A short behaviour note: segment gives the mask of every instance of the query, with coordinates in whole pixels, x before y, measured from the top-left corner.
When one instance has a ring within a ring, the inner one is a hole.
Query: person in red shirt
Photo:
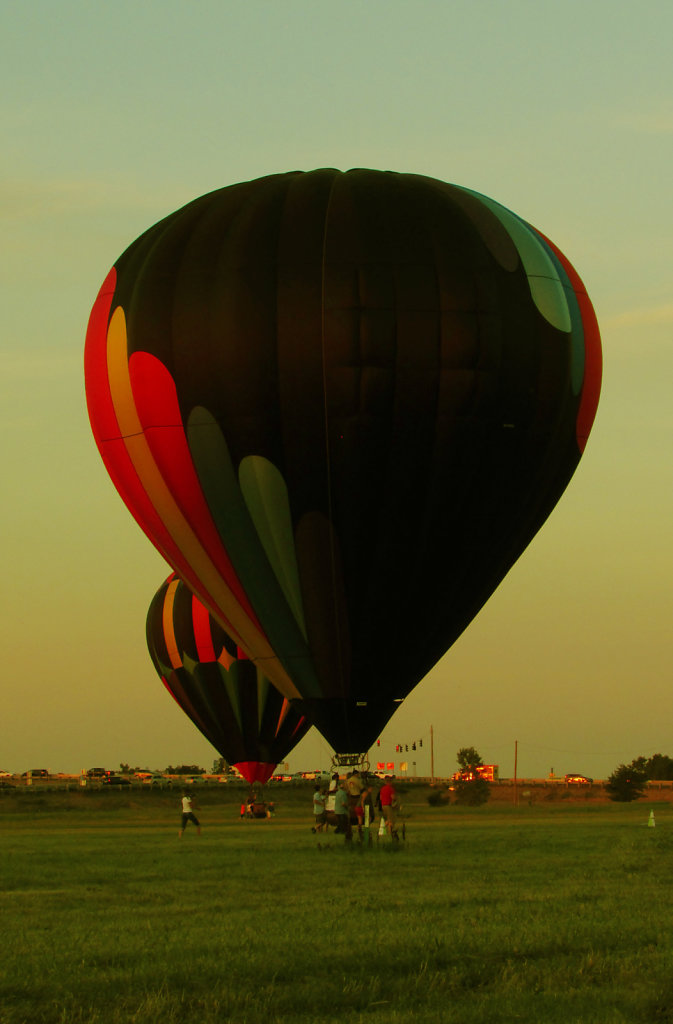
[[[393,784],[393,780],[391,776],[386,776],[382,787],[379,794],[379,798],[386,827],[388,832],[392,838],[397,836],[395,828],[397,801],[397,794]]]

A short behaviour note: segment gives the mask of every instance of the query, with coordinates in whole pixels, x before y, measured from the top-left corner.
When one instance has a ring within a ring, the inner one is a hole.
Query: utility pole
[[[518,797],[517,774],[518,746],[518,740],[515,740],[514,757],[514,802],[515,806],[518,806]]]
[[[433,727],[431,724],[430,729],[430,736],[431,758],[431,785],[434,785],[434,738]]]

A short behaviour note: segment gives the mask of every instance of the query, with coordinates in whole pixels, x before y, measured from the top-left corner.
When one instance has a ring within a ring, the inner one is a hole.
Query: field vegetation
[[[672,894],[673,812],[668,803],[656,803],[656,827],[648,828],[648,804],[541,803],[516,807],[495,803],[473,808],[428,804],[429,788],[411,785],[403,795],[406,841],[394,845],[388,838],[347,846],[340,835],[311,835],[311,783],[275,790],[276,817],[257,821],[239,819],[240,792],[232,786],[197,791],[202,837],[190,825],[180,841],[178,792],[10,792],[0,795],[1,917],[0,1024],[289,1024],[296,1022],[499,1024],[606,1024],[673,1021],[673,923],[669,909]]]

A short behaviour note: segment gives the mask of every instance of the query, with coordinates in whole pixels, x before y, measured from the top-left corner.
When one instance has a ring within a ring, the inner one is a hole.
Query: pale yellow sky
[[[670,175],[673,164],[673,9],[667,2],[501,3],[367,2],[216,3],[108,6],[40,1],[3,8],[0,37],[4,157],[1,174],[3,316],[0,343],[3,431],[3,691],[0,769],[74,771],[93,765],[211,763],[215,753],[164,692],[145,649],[144,624],[148,604],[168,569],[124,509],[97,454],[86,417],[82,367],[84,334],[91,304],[111,263],[142,230],[177,207],[212,188],[284,169],[365,166],[417,171],[483,191],[520,214],[552,238],[576,266],[595,305],[603,336],[605,366],[602,401],[584,459],[554,514],[474,623],[403,705],[382,736],[381,759],[395,759],[394,745],[425,737],[417,772],[429,771],[429,730],[434,727],[436,771],[452,771],[458,746],[472,745],[509,775],[518,739],[520,775],[582,771],[599,778],[639,754],[673,753],[672,717],[673,417],[673,216]],[[329,763],[327,744],[312,734],[290,758],[292,770]]]

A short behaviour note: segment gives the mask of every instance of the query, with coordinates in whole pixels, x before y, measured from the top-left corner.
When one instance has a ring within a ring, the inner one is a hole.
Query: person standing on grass
[[[336,793],[339,787],[339,773],[333,773],[329,783],[328,793],[326,803],[326,811],[329,813],[335,813],[335,809]]]
[[[320,784],[316,784],[313,795],[313,803],[314,825],[311,832],[321,832],[326,823],[325,798],[325,793]]]
[[[397,803],[397,796],[396,791],[393,785],[393,780],[391,776],[385,776],[384,784],[379,793],[379,797],[386,828],[391,838],[397,838],[397,833],[395,828],[395,824]]]
[[[335,813],[337,820],[337,827],[335,832],[345,834],[345,838],[347,842],[352,840],[352,831],[350,819],[350,807],[349,796],[344,781],[336,791],[335,798]]]
[[[355,812],[360,802],[360,797],[363,789],[363,785],[359,772],[356,768],[347,776],[346,783],[346,787],[350,803],[351,811]]]
[[[199,821],[194,813],[193,806],[193,797],[191,793],[185,792],[182,798],[182,813],[181,826],[179,832],[179,838],[182,838],[186,825],[190,821],[196,826],[198,835],[201,836],[201,829]]]
[[[375,818],[375,809],[373,797],[373,788],[371,784],[367,783],[362,791],[360,798],[359,806],[356,810],[360,824],[366,823],[371,824]],[[367,809],[369,813],[367,818]]]

